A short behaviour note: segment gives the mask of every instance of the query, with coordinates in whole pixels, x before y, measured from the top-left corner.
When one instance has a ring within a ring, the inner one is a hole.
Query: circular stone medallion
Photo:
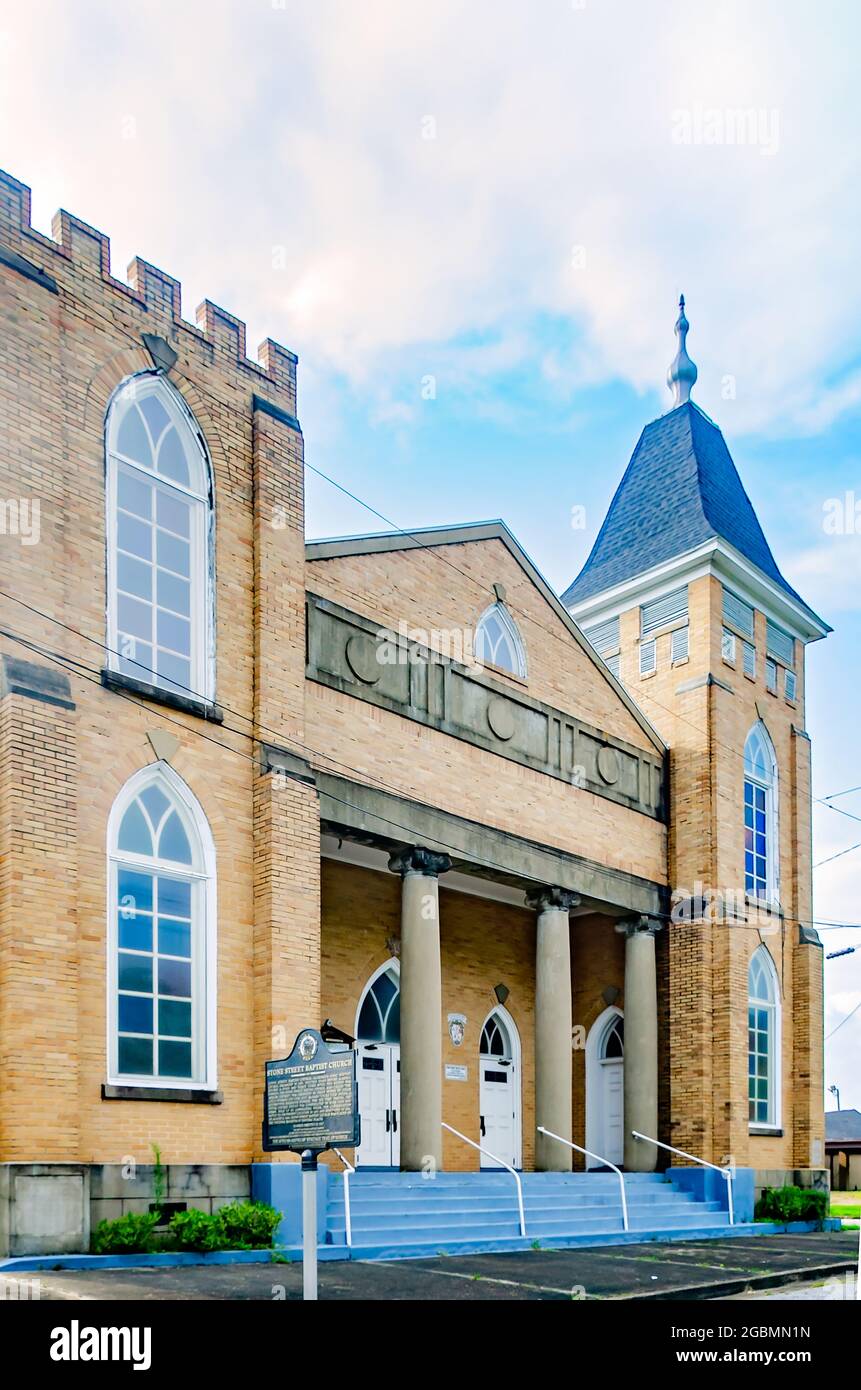
[[[509,703],[500,698],[494,698],[489,703],[487,709],[487,721],[490,728],[497,738],[503,741],[511,740],[515,731],[515,720],[513,711]]]
[[[618,754],[615,750],[608,746],[603,746],[599,751],[597,757],[597,769],[600,777],[607,784],[613,784],[618,781],[620,773],[620,766]]]
[[[368,637],[360,634],[353,634],[349,639],[346,645],[346,657],[350,668],[356,677],[364,683],[369,684],[374,684],[379,680],[381,672],[376,648]]]

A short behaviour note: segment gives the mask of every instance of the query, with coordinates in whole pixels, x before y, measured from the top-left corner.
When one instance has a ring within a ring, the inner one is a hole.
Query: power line
[[[0,629],[0,634],[49,660],[77,677],[101,688],[100,675],[84,673],[93,670],[65,655],[48,652],[42,646],[6,629]],[[160,709],[153,709],[125,692],[116,690],[111,692],[149,714],[154,714],[181,729],[259,766],[253,754],[247,754],[196,728],[190,726]],[[415,828],[369,810],[327,791],[329,799],[346,808],[368,815],[384,824],[408,834],[412,839],[415,835]],[[510,867],[477,855],[470,855],[470,861],[484,867],[510,874]],[[433,836],[433,843],[440,845],[457,859],[463,859],[462,849]],[[223,725],[225,731],[259,744],[260,740],[242,730]],[[545,886],[548,880],[518,871],[518,877],[540,886]],[[602,866],[602,871],[614,876],[628,878],[626,873],[611,866]],[[301,776],[279,769],[281,775],[304,786],[306,784]],[[547,854],[553,855],[553,847],[547,847]],[[323,759],[327,755],[317,754]]]
[[[839,814],[856,821],[861,822],[861,816],[859,816],[832,805],[827,799],[819,798],[813,798],[817,804],[821,804]]]
[[[861,841],[813,865],[812,868],[816,869],[823,866],[860,848],[861,848]]]
[[[861,1000],[857,1003],[850,1013],[846,1015],[824,1039],[826,1042],[847,1022],[856,1014],[861,1006]]]
[[[423,541],[418,534],[405,529],[325,472],[303,459],[303,466],[320,477],[405,538],[414,541],[416,548],[426,552],[459,574],[481,593],[485,592],[484,587],[475,577],[440,553],[438,549]],[[711,732],[673,707],[667,706],[647,692],[646,698],[655,706],[706,737],[711,737],[714,744],[737,756],[744,756],[743,750],[725,743]],[[534,627],[570,649],[567,639],[515,605],[508,604],[509,609]],[[117,325],[115,321],[93,308],[90,315],[105,324],[113,333],[122,337],[139,349],[141,345],[139,338]],[[177,366],[174,370],[202,396],[207,398],[221,410],[223,404],[216,394],[197,379],[186,378]],[[640,707],[627,687],[622,687],[638,711]],[[180,326],[186,326],[194,332],[194,326],[180,319]],[[224,449],[225,457],[229,459],[229,451]]]
[[[391,519],[350,489],[315,466],[303,459],[304,467],[320,477],[405,538],[413,541],[416,547],[429,553],[435,558],[448,566],[480,591],[484,592],[483,587],[475,577],[440,553],[439,549],[423,541],[419,535],[399,526]],[[725,743],[716,737],[713,732],[692,720],[673,707],[666,706],[652,695],[647,693],[646,697],[653,705],[692,728],[700,734],[707,737],[711,736],[714,743],[736,756],[744,756],[743,750]],[[518,615],[533,626],[566,646],[566,650],[570,649],[567,640],[559,633],[548,627],[529,614],[513,605],[509,605],[510,611]],[[95,310],[93,316],[102,320],[113,331],[139,347],[139,340],[133,335],[118,327],[113,320]],[[198,392],[220,406],[220,402],[213,392],[199,382],[195,381],[191,383]],[[855,845],[814,865],[814,870],[861,846]],[[827,804],[830,800],[861,788],[853,788],[822,799]],[[249,722],[254,722],[247,716],[231,711]],[[60,622],[46,614],[41,614],[49,621]],[[96,640],[79,633],[86,640],[92,641],[101,646]],[[636,708],[640,708],[630,693],[626,691]],[[846,815],[851,813],[840,812]]]
[[[861,791],[861,786],[858,786],[817,799],[827,803],[851,793]]]
[[[387,782],[369,772],[351,765],[294,738],[284,737],[283,732],[257,722],[257,728],[274,736],[280,747],[303,756],[307,754],[333,769],[340,769],[362,780],[364,784],[384,790],[404,799],[413,800],[415,793]],[[65,663],[74,668],[77,675],[87,671],[91,675],[84,678],[101,687],[101,674],[97,669],[77,660],[66,653],[53,653],[23,637],[7,632],[9,636],[59,664]],[[103,650],[119,656],[121,653],[74,627],[61,621],[0,589],[0,597],[10,598],[25,608]],[[225,731],[250,740],[262,746],[263,741],[254,734],[222,722],[219,726]],[[617,878],[627,879],[628,872],[611,865],[602,866],[602,871]],[[220,704],[220,708],[249,723],[255,723],[252,717],[235,710],[225,704]],[[161,715],[188,732],[201,733],[180,720]],[[149,709],[149,705],[143,705],[125,692],[115,691],[141,708]],[[219,746],[230,748],[210,735],[200,735]],[[189,687],[181,686],[183,690],[198,699],[200,695]],[[154,669],[135,662],[150,674],[157,674]],[[487,866],[499,869],[503,867],[488,860]],[[409,829],[399,825],[400,829]],[[572,781],[571,786],[577,790]]]
[[[52,662],[72,675],[102,689],[101,675],[94,669],[66,654],[49,651],[44,646],[7,629],[0,629],[0,634]],[[156,716],[190,734],[259,766],[256,758],[169,714],[162,709],[145,703],[126,692],[113,689],[112,694],[150,715]],[[331,792],[327,792],[328,797],[337,804],[369,815],[384,824],[413,836],[415,832],[414,828],[375,812],[371,812]],[[807,919],[791,918],[800,925],[817,927],[822,930],[861,930],[861,923],[843,923],[830,919]],[[262,741],[246,731],[224,724],[223,730],[248,740],[254,745]],[[483,867],[509,872],[508,867],[477,855],[472,860]],[[435,837],[434,842],[442,846],[458,859],[462,858],[461,849]],[[363,777],[367,774],[311,749],[317,756],[353,771]],[[283,770],[282,776],[306,786],[301,776]],[[526,880],[542,886],[547,881],[527,874],[519,874]],[[602,866],[604,871],[613,875],[627,877],[625,873],[610,866]],[[396,788],[397,794],[408,798],[410,794]],[[742,928],[751,924],[738,923]]]

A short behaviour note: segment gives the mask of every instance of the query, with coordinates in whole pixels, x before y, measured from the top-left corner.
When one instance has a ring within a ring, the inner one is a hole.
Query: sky
[[[813,739],[815,797],[859,789],[815,810],[814,863],[861,840],[861,762],[856,694],[861,673],[861,281],[856,266],[861,208],[858,63],[861,9],[853,0],[726,0],[719,6],[673,0],[275,0],[143,0],[138,4],[31,0],[0,17],[0,165],[33,188],[33,223],[46,233],[60,205],[110,234],[115,275],[137,254],[182,281],[185,318],[207,297],[248,322],[249,351],[269,335],[300,354],[299,405],[308,461],[402,528],[502,517],[558,591],[579,571],[642,426],[671,405],[665,383],[679,293],[684,291],[699,379],[693,398],[720,424],[783,573],[836,631],[808,651],[808,726]],[[814,871],[816,920],[861,923],[861,847]],[[826,1035],[861,1001],[861,930],[822,930],[827,953],[856,943],[856,954],[826,962]],[[380,518],[313,473],[308,474],[309,536],[386,529]],[[861,1009],[826,1044],[826,1085],[839,1085],[842,1105],[861,1108]]]

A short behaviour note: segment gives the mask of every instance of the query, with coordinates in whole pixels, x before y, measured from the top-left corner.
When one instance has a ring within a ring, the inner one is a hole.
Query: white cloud
[[[57,199],[112,234],[125,259],[136,251],[184,279],[191,303],[207,294],[296,349],[323,371],[337,369],[373,392],[381,368],[395,378],[403,351],[477,334],[506,337],[509,323],[558,314],[575,321],[583,334],[568,363],[546,359],[577,385],[617,376],[644,390],[659,383],[672,353],[671,326],[679,288],[688,295],[692,352],[700,367],[699,399],[732,429],[818,429],[859,400],[857,378],[841,375],[861,309],[851,233],[861,211],[854,136],[859,106],[852,58],[860,15],[850,3],[835,4],[824,19],[798,0],[702,7],[669,0],[660,9],[591,0],[581,9],[561,0],[526,7],[518,0],[388,0],[258,3],[236,0],[153,0],[141,7],[43,1],[8,12],[1,50],[29,56],[7,64],[0,104],[6,162],[14,173],[32,184],[43,224]],[[778,148],[766,156],[756,144],[675,144],[674,112],[762,112]],[[493,379],[501,363],[484,349],[462,349],[465,377]],[[720,381],[729,374],[737,384],[736,401],[720,401]],[[272,270],[272,247],[283,247],[285,270]],[[534,348],[525,332],[518,343],[525,362]],[[134,119],[134,138],[122,138],[127,116]]]
[[[861,605],[861,526],[857,534],[827,536],[818,546],[812,547],[792,557],[786,568],[790,580],[815,610],[832,612],[857,610]]]

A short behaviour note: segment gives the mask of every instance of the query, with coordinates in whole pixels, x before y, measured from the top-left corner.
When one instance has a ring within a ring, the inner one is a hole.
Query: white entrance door
[[[361,1117],[361,1143],[355,1152],[356,1166],[395,1167],[399,1165],[400,1111],[400,1046],[374,1043],[359,1043],[357,1060],[359,1109]]]
[[[511,1031],[501,1016],[494,1014],[485,1023],[480,1040],[480,1144],[498,1158],[515,1167],[519,1166],[519,1079]],[[497,1168],[502,1165],[484,1154],[481,1158],[481,1168]]]
[[[622,1165],[624,1154],[623,1108],[623,1059],[602,1059],[600,1065],[604,1138],[601,1153],[608,1160],[618,1166]]]
[[[398,1167],[400,1160],[400,1000],[398,963],[393,960],[382,967],[371,977],[361,999],[356,1022],[359,1111],[361,1118],[361,1142],[356,1151],[356,1166]]]
[[[622,1165],[624,1156],[624,1021],[622,1015],[617,1012],[608,1019],[601,1030],[594,1069],[597,1094],[596,1128],[598,1135],[597,1152],[605,1159],[617,1165]],[[589,1071],[587,1063],[587,1087],[589,1083]]]

